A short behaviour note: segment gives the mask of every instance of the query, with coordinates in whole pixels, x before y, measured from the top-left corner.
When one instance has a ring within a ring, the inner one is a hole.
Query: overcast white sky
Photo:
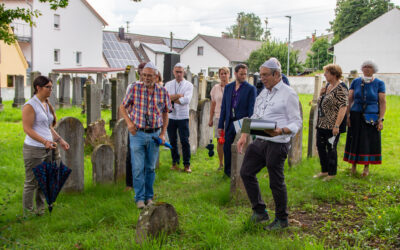
[[[264,29],[263,19],[268,16],[272,36],[282,41],[286,41],[288,37],[288,15],[292,16],[292,41],[303,39],[315,32],[319,35],[328,33],[329,21],[334,20],[334,10],[337,0],[243,0],[239,1],[230,0],[144,0],[138,3],[128,0],[87,0],[109,24],[105,29],[115,31],[122,26],[126,28],[126,21],[130,22],[129,32],[134,33],[169,37],[169,32],[173,32],[175,38],[192,39],[198,34],[218,36],[230,26],[236,22],[237,13],[242,11],[246,13],[253,12],[261,18]],[[400,0],[393,0],[395,4],[400,5]]]

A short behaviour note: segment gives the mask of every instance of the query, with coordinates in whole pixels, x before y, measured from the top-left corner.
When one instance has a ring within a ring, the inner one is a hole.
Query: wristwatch
[[[339,128],[339,126],[335,125],[334,128]]]
[[[382,121],[383,123],[384,119],[385,118],[379,118],[378,121]]]

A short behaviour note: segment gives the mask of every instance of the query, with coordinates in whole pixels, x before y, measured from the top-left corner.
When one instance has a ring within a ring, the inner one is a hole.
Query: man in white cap
[[[169,115],[169,122],[167,130],[170,143],[173,148],[171,149],[172,163],[171,170],[179,170],[180,157],[177,142],[177,133],[178,131],[182,147],[184,171],[191,174],[190,162],[191,154],[190,155],[189,132],[189,104],[192,98],[193,90],[193,84],[190,82],[184,79],[184,65],[178,62],[174,67],[173,72],[175,79],[170,81],[165,84],[165,87],[169,93],[172,104],[172,111]]]
[[[165,143],[165,135],[168,123],[168,114],[171,105],[169,95],[165,88],[160,86],[154,82],[155,76],[157,69],[153,63],[149,62],[144,67],[141,76],[144,82],[139,82],[130,86],[124,99],[120,107],[120,112],[125,120],[129,131],[130,147],[133,181],[133,186],[135,193],[135,199],[137,207],[141,209],[148,205],[153,203],[153,185],[155,178],[155,167],[158,156],[158,149],[159,145],[153,140],[153,137],[158,137]]]
[[[260,223],[269,220],[269,216],[264,202],[261,197],[261,193],[256,175],[265,166],[267,166],[269,177],[269,181],[273,196],[275,205],[275,220],[265,228],[268,230],[274,230],[288,227],[287,196],[286,185],[284,181],[284,163],[288,153],[290,138],[295,135],[302,125],[302,121],[299,109],[299,98],[295,91],[287,85],[281,80],[281,70],[280,65],[274,60],[269,59],[260,68],[260,76],[265,88],[256,99],[254,112],[251,118],[269,120],[278,122],[275,130],[265,130],[268,137],[257,136],[255,141],[249,145],[246,151],[240,173],[249,198],[252,205],[253,213],[251,220],[256,223]],[[243,146],[246,141],[247,135],[243,132],[237,144],[238,152],[242,153]]]

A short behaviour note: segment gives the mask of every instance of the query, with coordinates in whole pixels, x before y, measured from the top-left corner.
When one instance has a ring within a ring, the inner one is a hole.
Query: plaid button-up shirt
[[[138,83],[129,86],[125,97],[122,103],[127,110],[129,116],[137,128],[147,129],[152,128],[159,128],[163,125],[162,114],[167,112],[171,109],[171,104],[168,92],[165,88],[156,84],[154,86],[154,90],[151,95],[146,86],[142,83]]]

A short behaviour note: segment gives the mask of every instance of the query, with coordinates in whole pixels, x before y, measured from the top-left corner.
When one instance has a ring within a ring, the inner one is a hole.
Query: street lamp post
[[[289,76],[290,62],[290,51],[291,35],[291,16],[284,16],[288,18],[289,18],[289,28],[288,43],[288,50],[287,65],[287,76]]]

